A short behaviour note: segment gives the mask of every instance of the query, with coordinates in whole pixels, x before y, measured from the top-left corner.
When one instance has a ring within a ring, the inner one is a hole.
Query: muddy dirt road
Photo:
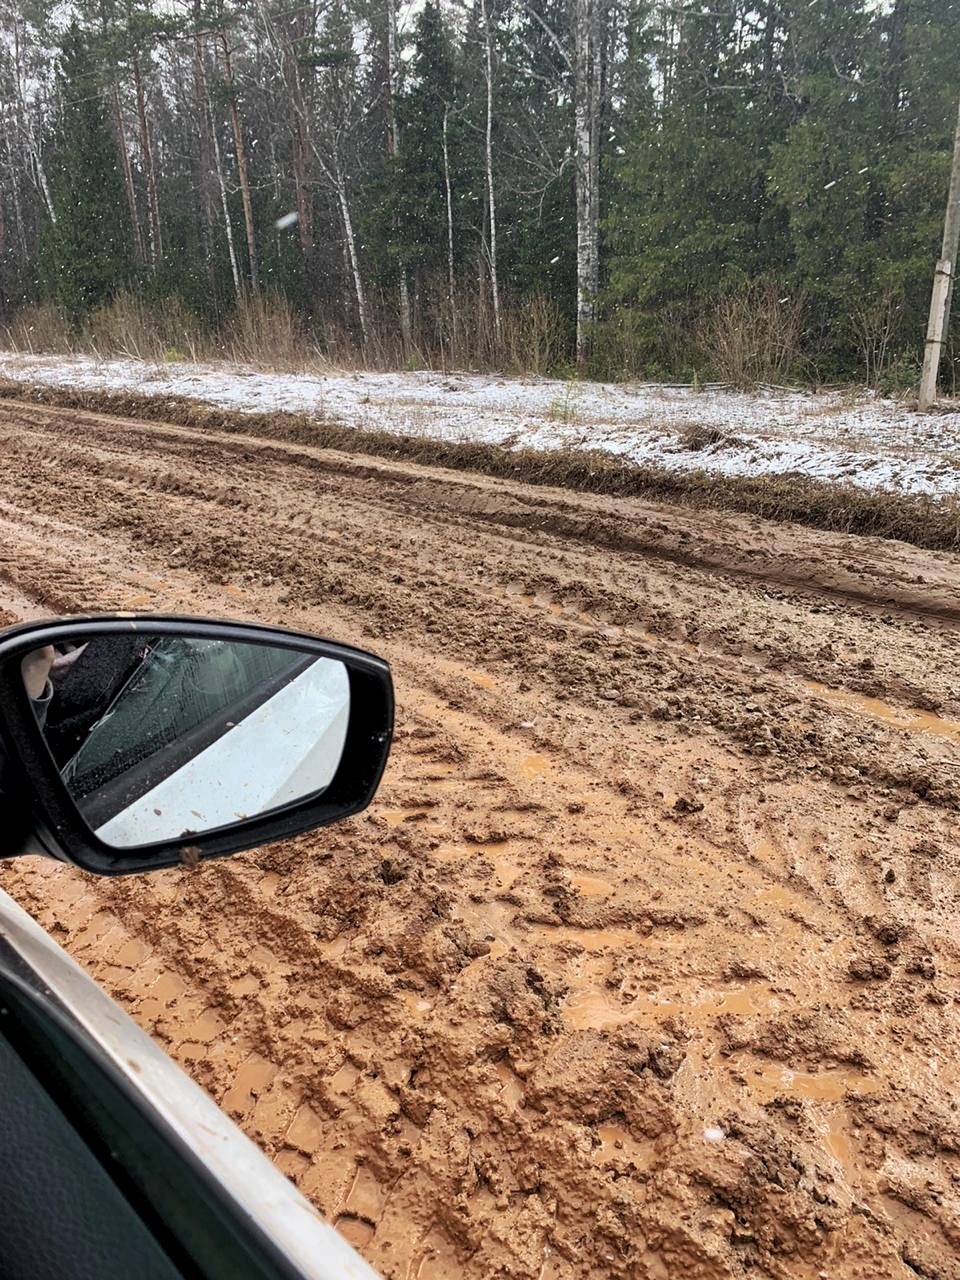
[[[778,1277],[960,1277],[960,561],[903,546],[762,524],[756,520],[594,497],[294,446],[9,403],[0,410],[0,597],[5,619],[90,608],[163,609],[276,621],[374,648],[393,663],[398,700],[397,745],[374,807],[343,826],[203,868],[108,883],[38,859],[0,867],[0,880],[242,1125],[390,1280]]]

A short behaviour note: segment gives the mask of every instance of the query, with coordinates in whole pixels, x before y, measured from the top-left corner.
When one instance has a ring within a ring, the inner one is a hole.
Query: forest
[[[433,0],[399,7],[395,0],[4,0],[0,9],[0,338],[13,347],[128,351],[173,360],[231,353],[288,363],[308,352],[360,366],[469,368],[626,378],[822,384],[856,382],[895,392],[917,381],[934,265],[939,255],[960,94],[960,0]],[[960,325],[953,321],[941,376],[955,391]]]

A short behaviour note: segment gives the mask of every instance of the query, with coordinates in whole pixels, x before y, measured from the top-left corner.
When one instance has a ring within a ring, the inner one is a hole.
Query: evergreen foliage
[[[73,325],[78,325],[87,314],[130,281],[129,235],[124,212],[124,203],[116,143],[106,126],[99,89],[97,69],[87,40],[74,23],[64,34],[59,68],[62,120],[60,139],[51,164],[51,190],[56,221],[47,222],[38,251],[39,275],[46,293],[57,300]]]

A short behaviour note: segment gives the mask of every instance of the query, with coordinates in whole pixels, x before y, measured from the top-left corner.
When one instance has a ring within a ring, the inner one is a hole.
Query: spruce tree
[[[400,144],[397,154],[388,161],[381,176],[368,190],[369,209],[364,222],[365,236],[373,261],[378,264],[382,278],[391,279],[402,267],[421,280],[443,277],[446,259],[445,227],[447,222],[444,164],[443,119],[455,101],[455,74],[449,42],[437,2],[428,0],[418,18],[414,34],[415,49],[407,68],[408,85],[397,101]]]
[[[51,183],[56,221],[47,225],[40,245],[40,273],[45,292],[61,306],[73,325],[80,326],[85,316],[130,281],[131,273],[128,226],[116,142],[106,124],[98,76],[87,38],[74,22],[64,35],[59,65],[62,126],[55,162],[51,169]]]

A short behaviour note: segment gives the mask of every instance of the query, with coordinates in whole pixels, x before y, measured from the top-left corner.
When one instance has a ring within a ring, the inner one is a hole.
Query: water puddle
[[[328,942],[318,942],[315,946],[315,950],[322,956],[327,959],[337,959],[343,956],[347,950],[349,945],[349,939],[344,936],[339,936]]]
[[[875,1092],[881,1087],[880,1082],[854,1069],[837,1069],[814,1073],[797,1072],[778,1064],[755,1069],[746,1076],[748,1088],[754,1093],[760,1102],[768,1102],[783,1096],[809,1101],[830,1102],[840,1101],[849,1093],[863,1094]]]
[[[722,1014],[729,1013],[747,1017],[779,1009],[780,1001],[769,988],[744,988],[722,993],[712,993],[694,1000],[660,1000],[653,996],[637,998],[626,1005],[616,1002],[604,991],[597,989],[576,994],[569,999],[565,1007],[568,1025],[574,1030],[601,1030],[636,1022],[661,1022],[668,1018],[682,1015],[686,1021],[704,1023]]]
[[[271,871],[266,871],[261,875],[260,885],[261,889],[264,894],[275,895],[278,888],[282,882],[282,878],[279,873]]]
[[[594,1159],[601,1162],[606,1162],[614,1159],[628,1161],[638,1170],[651,1168],[655,1157],[652,1142],[643,1143],[637,1142],[626,1129],[613,1125],[599,1125],[597,1131],[600,1143],[594,1154]]]
[[[802,684],[810,692],[825,701],[866,715],[903,732],[918,733],[960,743],[960,723],[942,718],[933,713],[914,709],[896,708],[876,698],[832,688],[815,681],[803,680]]]
[[[375,1227],[371,1222],[348,1214],[342,1214],[336,1218],[334,1224],[337,1231],[342,1236],[357,1250],[361,1250],[370,1243],[375,1233]]]
[[[182,1024],[182,1030],[185,1040],[193,1042],[200,1046],[206,1046],[223,1034],[225,1027],[223,1020],[214,1008],[208,1006],[197,1018],[186,1021]]]
[[[613,886],[607,881],[600,878],[579,874],[571,874],[570,878],[572,886],[583,896],[587,897],[608,895],[613,892]]]
[[[854,1158],[852,1144],[839,1117],[834,1116],[829,1118],[821,1133],[826,1148],[841,1167],[848,1179],[855,1175]]]
[[[508,889],[523,875],[523,869],[520,865],[500,856],[495,856],[490,859],[493,862],[500,890]]]
[[[428,810],[421,808],[405,808],[401,809],[377,809],[377,815],[384,820],[390,829],[395,829],[406,823],[415,824],[427,819],[431,816]]]
[[[418,1017],[430,1011],[433,1007],[433,1001],[424,997],[420,992],[407,989],[402,989],[396,993],[412,1014]]]
[[[475,907],[462,907],[463,917],[471,922],[482,931],[482,937],[493,940],[490,953],[495,959],[521,941],[521,934],[514,924],[518,909],[514,904],[489,901]]]
[[[545,610],[554,617],[563,617],[569,620],[575,620],[589,626],[602,626],[608,622],[608,618],[599,618],[587,611],[581,610],[575,600],[557,600],[542,594],[533,595],[522,593],[518,594],[508,591],[507,595],[512,597],[525,608],[537,607]],[[622,634],[623,628],[610,626],[608,630],[613,634]]]
[[[519,771],[524,778],[535,779],[543,776],[552,768],[552,763],[549,758],[541,754],[532,753],[522,758],[519,764]]]
[[[277,1066],[254,1052],[238,1067],[233,1085],[223,1097],[221,1104],[229,1113],[232,1109],[245,1113],[255,1099],[270,1085],[277,1073]]]
[[[601,952],[613,949],[623,949],[636,946],[658,946],[671,950],[670,941],[662,938],[654,939],[626,929],[589,929],[571,926],[541,925],[532,930],[529,936],[532,942],[550,945],[561,945],[565,943],[575,943],[588,952]]]
[[[418,1254],[414,1254],[412,1261],[404,1274],[411,1280],[448,1280],[461,1270],[461,1260],[441,1228],[433,1228],[420,1245]]]
[[[523,1083],[515,1074],[506,1062],[497,1062],[494,1067],[501,1082],[500,1098],[511,1108],[517,1108],[524,1098],[524,1088]]]
[[[494,880],[486,882],[490,885],[488,892],[501,894],[510,889],[523,874],[525,869],[518,863],[504,856],[504,852],[512,847],[509,840],[478,845],[472,845],[465,849],[462,845],[442,845],[430,851],[430,857],[443,864],[461,864],[469,870],[469,863],[478,858],[482,858],[493,866]]]

